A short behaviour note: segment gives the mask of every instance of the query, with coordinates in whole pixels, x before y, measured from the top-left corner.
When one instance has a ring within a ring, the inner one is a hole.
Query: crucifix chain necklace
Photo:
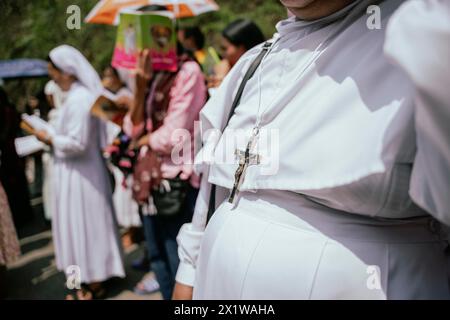
[[[235,149],[235,156],[238,161],[238,166],[235,172],[234,179],[234,183],[229,197],[228,202],[233,203],[235,198],[239,191],[244,181],[246,171],[249,166],[254,165],[259,165],[261,162],[261,155],[252,152],[256,145],[260,133],[262,117],[272,105],[277,95],[274,95],[271,101],[267,104],[262,113],[260,113],[261,101],[261,76],[264,64],[266,58],[280,38],[279,36],[272,44],[270,48],[262,59],[260,67],[258,71],[259,102],[258,105],[256,119],[250,138],[244,150]],[[330,35],[328,35],[315,49],[311,57],[304,66],[298,76],[294,80],[294,82],[301,78],[306,71],[318,58],[322,52],[318,50],[323,46],[326,41],[330,39]]]
[[[272,49],[279,38],[272,43],[270,48],[264,56],[261,62],[261,65],[258,71],[259,100],[257,112],[257,119],[253,128],[251,136],[244,151],[237,149],[235,151],[235,155],[238,160],[238,167],[235,173],[235,181],[228,200],[231,203],[233,203],[235,197],[239,191],[239,189],[243,182],[247,168],[251,165],[256,165],[260,163],[260,155],[251,153],[256,144],[257,139],[259,135],[260,127],[260,123],[261,117],[259,116],[259,112],[261,104],[261,74],[264,62],[265,59]]]

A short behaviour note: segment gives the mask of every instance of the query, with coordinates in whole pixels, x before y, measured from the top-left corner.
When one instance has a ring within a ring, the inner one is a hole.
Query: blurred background
[[[14,119],[19,114],[28,113],[46,119],[50,109],[43,89],[48,81],[46,59],[50,50],[63,43],[76,47],[83,53],[99,74],[110,64],[116,42],[117,26],[85,23],[84,19],[95,6],[99,0],[1,0],[0,5],[0,59],[6,72],[12,71],[13,75],[0,80],[0,84],[8,96],[12,108],[4,110],[15,110]],[[0,289],[6,289],[6,299],[63,299],[66,293],[64,285],[66,280],[64,274],[56,269],[50,219],[46,217],[43,200],[43,184],[46,176],[43,170],[42,151],[19,159],[14,151],[14,159],[10,159],[11,164],[16,163],[18,172],[27,176],[17,182],[19,175],[6,168],[2,174],[14,183],[24,186],[21,190],[12,190],[9,195],[17,195],[17,199],[9,200],[14,206],[12,211],[22,215],[13,215],[22,254],[18,260],[8,265],[7,272],[3,270],[4,278],[0,277]],[[221,44],[222,32],[227,25],[239,18],[249,19],[257,24],[267,40],[274,34],[276,22],[286,18],[286,9],[276,0],[217,0],[220,9],[193,17],[177,19],[178,28],[199,26],[206,39],[205,47],[214,47],[221,56]],[[139,264],[145,254],[142,244],[143,234],[138,232],[125,244],[125,265],[127,277],[123,279],[113,279],[106,284],[108,288],[108,298],[119,299],[162,299],[161,294],[153,288],[155,282],[143,280],[154,277],[153,272],[149,272]],[[81,12],[81,29],[68,30],[66,23],[69,16],[66,9],[72,5],[77,5]],[[152,288],[144,288],[141,293],[136,293],[142,281]],[[16,134],[16,129],[10,127],[12,133]],[[7,123],[11,120],[5,119],[1,120]],[[25,61],[17,59],[33,59]],[[16,136],[11,136],[11,142]]]
[[[70,30],[66,28],[66,21],[69,15],[65,12],[68,6],[75,4],[80,7],[83,20],[98,1],[94,0],[41,0],[37,1],[19,0],[1,0],[0,5],[0,23],[2,32],[0,32],[0,60],[23,58],[32,58],[45,59],[51,49],[62,43],[72,45],[81,50],[86,57],[99,72],[111,62],[111,57],[114,49],[116,34],[116,27],[107,25],[87,24],[82,21],[80,30]],[[222,30],[232,21],[239,18],[246,18],[255,22],[262,30],[267,39],[275,32],[275,23],[286,17],[286,11],[278,1],[274,0],[219,0],[215,2],[220,6],[220,10],[203,14],[192,18],[184,18],[179,20],[180,27],[195,25],[200,26],[206,37],[206,46],[212,46],[218,49]],[[26,102],[26,96],[34,93],[46,83],[47,79],[37,79],[32,81],[27,80],[9,81],[5,84],[5,88],[9,93],[10,99],[16,102],[16,107],[22,112]]]

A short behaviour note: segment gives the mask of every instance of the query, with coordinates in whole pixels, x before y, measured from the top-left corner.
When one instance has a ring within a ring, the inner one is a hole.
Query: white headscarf
[[[58,68],[67,73],[76,77],[79,83],[85,87],[96,97],[100,96],[104,90],[99,76],[95,70],[82,53],[72,46],[66,45],[61,45],[50,51],[49,55],[51,60]],[[112,142],[112,138],[117,134],[116,126],[112,129],[111,123],[102,121],[99,120],[100,144],[102,149]]]
[[[103,88],[101,81],[96,71],[80,51],[73,47],[68,45],[61,45],[50,51],[49,55],[51,60],[58,68],[67,73],[76,77],[79,82],[95,95],[100,95]]]

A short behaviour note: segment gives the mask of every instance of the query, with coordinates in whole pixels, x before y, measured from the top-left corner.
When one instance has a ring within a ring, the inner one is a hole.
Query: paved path
[[[13,264],[8,266],[7,277],[7,286],[8,290],[7,299],[63,299],[68,292],[65,286],[65,277],[63,273],[56,270],[54,256],[53,246],[50,227],[44,223],[43,217],[40,206],[34,206],[36,216],[34,221],[19,231],[20,242],[22,251],[22,255],[20,259]],[[143,272],[131,269],[131,262],[136,259],[142,256],[142,252],[143,248],[134,244],[125,254],[125,265],[127,277],[124,279],[111,279],[106,284],[109,299],[124,299],[157,300],[161,299],[161,295],[159,292],[149,295],[140,296],[133,292],[135,285],[140,281],[143,276],[153,276],[152,272],[147,274]]]

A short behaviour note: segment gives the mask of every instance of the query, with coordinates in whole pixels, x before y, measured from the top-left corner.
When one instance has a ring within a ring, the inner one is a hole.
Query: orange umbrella
[[[212,0],[101,0],[91,11],[85,19],[85,22],[90,23],[117,25],[119,21],[119,14],[122,9],[138,9],[144,6],[153,5],[159,5],[164,6],[169,10],[174,12],[176,18],[190,17],[198,15],[206,12],[219,10],[219,6]]]

